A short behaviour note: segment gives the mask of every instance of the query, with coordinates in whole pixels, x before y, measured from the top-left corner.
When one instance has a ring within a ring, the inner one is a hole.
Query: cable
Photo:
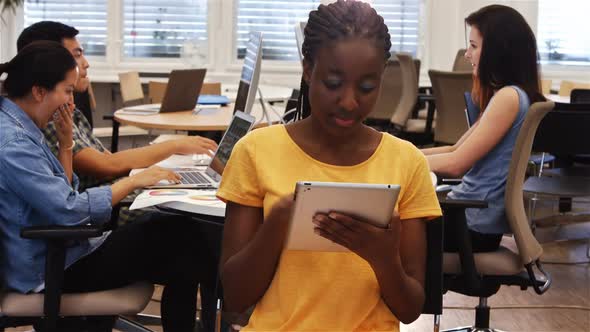
[[[514,309],[570,309],[577,310],[590,311],[590,307],[586,306],[570,305],[520,305],[516,306],[506,305],[501,306],[490,306],[490,309],[505,309],[509,310]],[[473,310],[475,307],[459,306],[443,306],[443,309],[454,310]]]
[[[268,105],[266,106],[270,107],[271,110],[277,117],[282,124],[285,124],[284,118],[283,120],[284,114],[282,117],[280,114],[274,107],[272,104],[268,103]],[[259,95],[261,100],[265,99],[263,98],[261,89],[259,87]]]
[[[256,122],[254,126],[256,127],[257,126],[266,118],[267,120],[267,125],[269,122],[268,117],[268,113],[265,106],[264,102],[260,97],[259,100],[260,101],[263,113],[262,117],[257,121]],[[259,92],[261,91],[259,90],[258,90]]]
[[[283,121],[285,121],[284,119],[289,115],[292,113],[293,113],[297,112],[297,108],[292,108],[294,109],[289,110],[283,114],[283,118],[282,116]],[[292,121],[296,121],[296,117],[295,116],[292,120]]]
[[[266,106],[267,106],[265,102],[260,88],[258,88],[259,99],[263,110],[264,116],[267,120],[267,124],[271,126],[271,121]],[[285,124],[285,122],[279,113],[275,110],[273,106],[269,104],[268,106],[270,107],[272,112],[276,115],[279,120],[280,124]]]

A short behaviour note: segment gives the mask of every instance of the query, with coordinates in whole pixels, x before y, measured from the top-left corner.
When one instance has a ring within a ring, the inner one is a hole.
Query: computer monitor
[[[249,39],[246,48],[246,52],[237,94],[235,102],[234,112],[241,111],[247,114],[250,113],[254,102],[256,98],[256,94],[258,86],[262,55],[262,32],[249,32]]]
[[[306,24],[306,22],[297,22],[295,26],[295,34],[296,42],[298,50],[298,55],[301,62],[302,63],[303,63],[302,44],[303,46],[304,36],[304,31]]]

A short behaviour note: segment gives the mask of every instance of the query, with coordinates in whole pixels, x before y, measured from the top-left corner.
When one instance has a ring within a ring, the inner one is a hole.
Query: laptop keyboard
[[[181,183],[184,184],[209,184],[212,182],[204,176],[199,172],[177,172],[181,177]]]

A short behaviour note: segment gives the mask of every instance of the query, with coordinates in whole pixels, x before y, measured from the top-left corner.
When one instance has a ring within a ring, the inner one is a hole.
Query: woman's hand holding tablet
[[[339,251],[355,250],[362,246],[364,241],[371,241],[368,231],[375,235],[385,232],[391,232],[390,225],[395,208],[400,188],[400,185],[382,184],[339,183],[321,182],[306,182],[297,182],[295,197],[295,205],[291,221],[286,247],[290,250]]]

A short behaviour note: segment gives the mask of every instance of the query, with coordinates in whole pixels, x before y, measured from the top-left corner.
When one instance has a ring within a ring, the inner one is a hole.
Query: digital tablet
[[[347,251],[349,250],[314,233],[314,225],[311,220],[316,213],[338,212],[355,216],[364,221],[370,222],[379,227],[388,227],[395,208],[400,189],[400,185],[390,184],[333,183],[329,182],[314,182],[305,181],[296,183],[294,211],[291,220],[288,238],[286,244],[287,250],[332,251]]]

